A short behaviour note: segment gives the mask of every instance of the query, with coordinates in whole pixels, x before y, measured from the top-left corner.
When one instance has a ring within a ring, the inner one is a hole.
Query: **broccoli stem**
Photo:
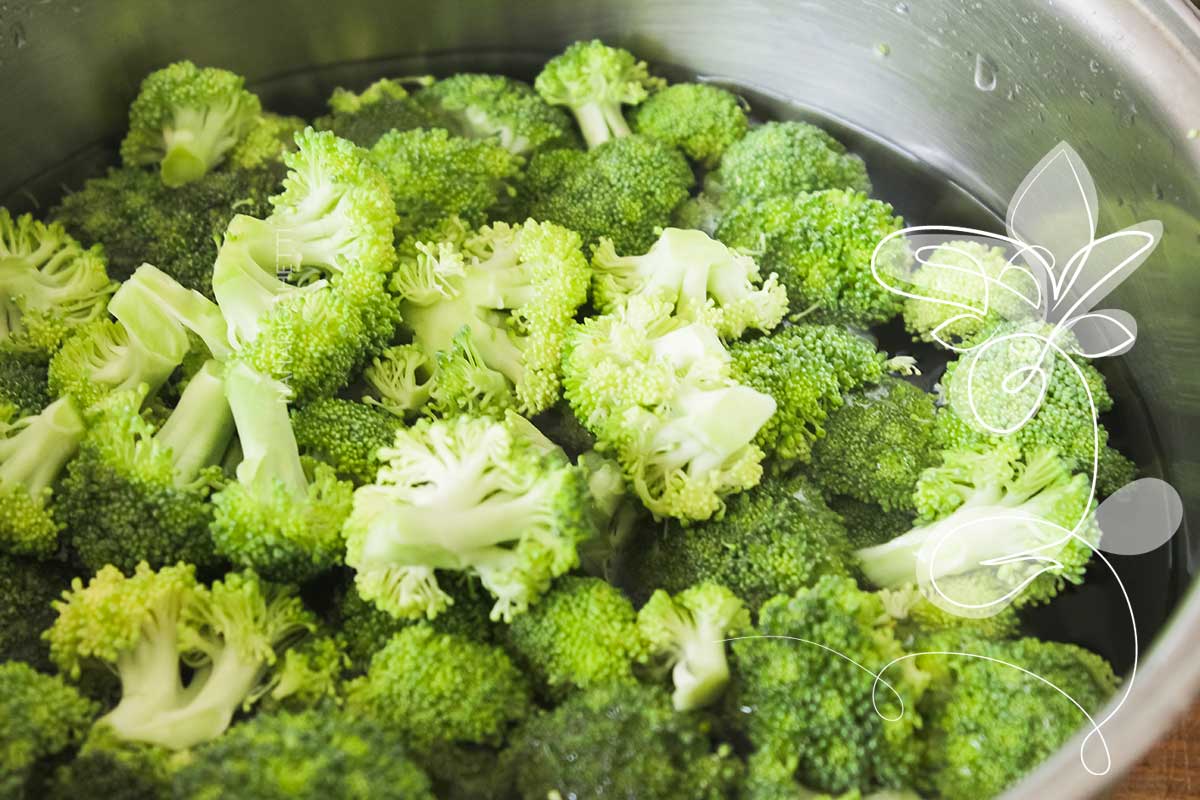
[[[198,292],[185,288],[165,273],[150,264],[142,264],[122,287],[122,291],[135,292],[135,299],[157,305],[181,324],[195,333],[202,339],[215,359],[224,360],[230,353],[228,328],[219,308],[211,301]]]
[[[233,436],[234,430],[233,415],[225,395],[225,382],[222,376],[222,367],[214,360],[208,360],[190,380],[177,405],[155,436],[156,440],[171,451],[177,485],[187,485],[195,479],[203,468],[220,463]]]
[[[238,140],[230,134],[232,122],[238,111],[236,104],[229,104],[201,109],[182,108],[177,111],[170,127],[164,131],[165,156],[161,163],[161,174],[164,185],[175,188],[202,178]]]
[[[612,139],[630,135],[631,131],[618,105],[593,101],[571,108],[575,116],[588,148],[591,149]]]
[[[226,392],[244,458],[237,468],[237,479],[242,484],[266,497],[278,484],[299,502],[303,502],[307,494],[308,485],[289,417],[287,403],[290,391],[286,385],[266,376],[239,362],[229,369],[226,379]]]
[[[136,738],[133,734],[150,718],[177,707],[185,693],[180,676],[177,629],[179,609],[167,607],[149,615],[143,630],[143,636],[135,647],[118,658],[116,665],[121,684],[121,701],[102,719],[124,738]]]
[[[0,442],[0,484],[21,485],[32,496],[38,496],[52,485],[64,465],[75,453],[85,431],[84,421],[69,398],[63,398],[54,402],[39,414],[33,417],[13,436]]]
[[[671,672],[675,689],[673,701],[676,710],[690,710],[708,705],[722,692],[729,681],[729,669],[725,651],[725,633],[720,625],[703,622],[694,629],[686,631],[683,636],[682,655]]]

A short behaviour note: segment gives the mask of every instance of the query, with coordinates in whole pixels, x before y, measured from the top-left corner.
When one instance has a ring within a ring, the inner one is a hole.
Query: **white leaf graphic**
[[[1107,309],[1081,315],[1073,318],[1065,325],[1074,335],[1077,343],[1072,349],[1076,354],[1092,359],[1116,356],[1128,351],[1135,344],[1137,333],[1136,319],[1129,313],[1119,309]]]
[[[1162,224],[1156,220],[1145,221],[1097,239],[1074,254],[1067,265],[1048,318],[1052,322],[1083,315],[1099,303],[1138,268],[1153,251],[1162,235]]]

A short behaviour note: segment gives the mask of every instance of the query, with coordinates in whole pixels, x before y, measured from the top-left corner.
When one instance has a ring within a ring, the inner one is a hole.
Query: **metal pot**
[[[127,104],[145,73],[180,57],[245,73],[270,107],[313,114],[333,86],[375,75],[471,68],[526,72],[572,40],[597,36],[629,47],[650,61],[739,85],[757,97],[793,101],[801,111],[839,120],[841,132],[861,147],[903,154],[945,177],[997,213],[1029,169],[1059,140],[1070,141],[1092,170],[1102,201],[1100,229],[1109,232],[1142,219],[1161,218],[1167,231],[1155,256],[1108,301],[1134,314],[1141,329],[1137,347],[1109,372],[1121,415],[1115,426],[1145,472],[1167,478],[1184,497],[1185,519],[1200,520],[1200,377],[1194,350],[1200,336],[1200,99],[1200,17],[1180,0],[794,0],[724,0],[720,2],[625,0],[583,4],[565,0],[426,3],[348,0],[338,3],[217,0],[178,4],[149,0],[94,4],[61,0],[10,0],[0,16],[0,203],[16,210],[43,207],[112,158],[112,146],[123,131]],[[1075,798],[1095,793],[1136,760],[1189,704],[1200,684],[1200,594],[1188,590],[1200,540],[1183,529],[1170,544],[1144,557],[1114,559],[1134,602],[1143,657],[1131,697],[1107,732],[1114,765],[1106,777],[1091,776],[1080,766],[1078,741],[1070,743],[1011,792],[1009,796]],[[1096,647],[1127,669],[1133,637],[1113,583],[1100,582],[1063,600],[1035,623],[1048,634]],[[930,222],[941,222],[938,202],[925,202]]]

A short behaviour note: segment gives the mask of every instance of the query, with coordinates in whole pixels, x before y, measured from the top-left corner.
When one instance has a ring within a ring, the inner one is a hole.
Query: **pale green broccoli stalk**
[[[116,286],[107,276],[104,256],[101,247],[85,249],[67,234],[59,223],[46,225],[25,214],[14,219],[6,208],[0,208],[0,353],[30,353],[46,359],[55,351],[69,331],[101,317]]]
[[[251,127],[246,135],[231,151],[228,158],[230,166],[237,170],[254,170],[280,163],[285,155],[296,150],[295,137],[307,127],[307,123],[300,117],[279,115],[265,111]]]
[[[394,442],[395,430],[400,424],[395,418],[380,408],[356,401],[339,398],[323,398],[291,412],[292,426],[301,454],[314,458],[333,467],[338,475],[359,485],[372,482],[380,465],[379,450]]]
[[[903,228],[903,219],[894,215],[892,206],[861,193],[840,188],[808,193],[774,197],[758,202],[750,201],[737,206],[721,221],[716,237],[730,246],[752,253],[763,268],[776,272],[789,297],[794,315],[820,322],[836,322],[862,327],[887,321],[900,311],[903,299],[889,290],[874,277],[871,264],[877,246],[883,238]],[[894,268],[886,265],[901,261],[907,256],[901,239],[892,239],[893,245],[880,252],[885,274]]]
[[[577,544],[594,534],[585,475],[560,455],[550,454],[503,422],[466,415],[444,421],[421,420],[410,428],[398,430],[394,445],[380,452],[384,463],[374,484],[359,488],[354,495],[354,507],[345,527],[346,563],[357,571],[356,584],[363,597],[400,618],[436,617],[452,599],[439,585],[437,570],[474,574],[495,599],[491,618],[511,620],[548,590],[551,580],[578,565]]]
[[[914,497],[919,523],[910,532],[879,545],[857,551],[864,575],[878,587],[894,588],[914,582],[931,588],[931,600],[948,611],[966,616],[980,616],[1000,610],[1006,598],[1018,606],[1047,602],[1067,583],[1080,583],[1091,555],[1099,533],[1090,521],[1091,497],[1087,476],[1072,472],[1053,450],[1041,450],[1025,458],[1009,443],[987,451],[948,451],[942,454],[941,466],[927,470],[918,481]],[[1019,554],[1033,554],[1036,558],[1013,558]]]
[[[56,755],[81,741],[99,709],[96,703],[86,698],[59,677],[39,673],[27,664],[13,661],[0,664],[0,742],[4,743],[0,750],[0,792],[7,798],[37,797],[34,787],[26,786],[37,763],[42,759]]]
[[[611,239],[602,238],[592,258],[594,301],[602,313],[609,313],[637,293],[670,299],[675,305],[674,314],[681,319],[706,323],[725,339],[737,339],[748,329],[766,332],[777,326],[788,308],[787,294],[773,273],[760,282],[759,267],[750,256],[734,251],[700,231],[667,227],[647,253],[639,256],[618,256]]]
[[[13,406],[0,406],[0,550],[13,554],[43,557],[51,555],[57,548],[58,533],[62,526],[52,513],[52,489],[66,463],[75,455],[85,430],[85,423],[72,400],[64,398],[56,401],[36,415],[17,418]]]
[[[578,147],[578,137],[568,115],[562,110],[549,105],[527,84],[502,75],[462,73],[438,81],[418,95],[418,102],[434,105],[454,121],[462,134],[474,139],[493,139],[514,155],[527,157],[535,152]]]
[[[672,701],[676,711],[690,711],[710,705],[723,693],[730,679],[730,672],[726,654],[726,639],[750,627],[750,617],[741,600],[725,587],[712,583],[702,583],[673,596],[662,590],[656,591],[638,613],[638,629],[649,644],[650,652],[670,669],[674,686]]]
[[[828,494],[839,494],[877,505],[885,511],[914,509],[913,493],[923,470],[936,464],[939,453],[934,441],[934,397],[900,378],[885,376],[880,382],[846,394],[843,405],[830,415],[824,426],[825,435],[813,444],[811,473]]]
[[[199,68],[189,61],[180,61],[151,73],[143,81],[138,94],[130,108],[129,130],[121,145],[121,158],[126,165],[159,164],[164,185],[175,187],[197,180],[223,161],[228,153],[254,126],[262,112],[259,98],[244,88],[244,78],[228,71],[212,68]]]
[[[121,285],[120,292],[129,294],[131,303],[144,303],[153,305],[199,337],[215,359],[223,361],[231,354],[228,326],[218,306],[198,291],[186,288],[165,273],[150,264],[143,264]]]
[[[209,360],[189,382],[175,409],[158,430],[139,413],[143,396],[137,391],[114,394],[94,408],[76,458],[70,463],[58,497],[57,512],[67,527],[70,544],[82,563],[92,572],[109,563],[127,572],[144,560],[154,568],[182,561],[204,567],[217,562],[209,529],[213,514],[208,500],[212,490],[226,482],[220,464],[235,431],[220,366]]]
[[[409,419],[415,416],[429,401],[436,383],[436,360],[417,344],[405,344],[388,348],[374,358],[369,366],[364,369],[363,378],[373,394],[363,397],[363,402],[380,407],[401,419]]]
[[[574,115],[588,148],[594,148],[612,138],[630,135],[630,129],[624,117],[622,106],[640,104],[652,92],[665,86],[664,80],[650,76],[645,62],[637,60],[629,51],[608,46],[596,39],[589,42],[575,42],[559,55],[547,62],[535,80],[534,88],[548,104],[568,107]]]
[[[552,698],[562,699],[572,688],[585,689],[617,681],[633,681],[633,666],[645,656],[646,650],[637,625],[637,614],[631,603],[617,588],[598,578],[567,576],[558,580],[550,592],[527,612],[515,618],[507,629],[507,640],[523,666],[545,687]]]
[[[448,217],[455,216],[474,226],[485,223],[490,211],[509,195],[511,183],[519,171],[522,161],[496,142],[453,136],[441,128],[388,132],[371,147],[371,158],[386,177],[399,217],[397,238],[413,235],[420,238]]]
[[[530,415],[551,407],[560,395],[560,361],[576,310],[585,302],[590,273],[576,234],[556,225],[531,221],[513,226],[500,222],[481,228],[461,241],[418,245],[416,256],[401,263],[391,286],[403,299],[400,311],[416,345],[438,363],[431,393],[436,411],[447,415],[463,411],[500,415],[510,406]]]
[[[597,436],[598,448],[616,455],[629,484],[648,510],[657,516],[701,521],[721,512],[725,496],[753,487],[761,479],[763,451],[751,442],[776,409],[775,400],[730,378],[729,356],[712,327],[671,317],[673,302],[638,294],[611,314],[589,319],[576,329],[564,363],[565,395],[578,419]]]
[[[142,563],[128,578],[113,566],[103,567],[86,586],[78,579],[56,604],[58,618],[46,634],[54,661],[67,674],[77,679],[93,661],[116,672],[121,682],[121,702],[100,720],[119,738],[180,750],[217,738],[225,731],[236,711],[257,701],[286,648],[315,628],[315,620],[291,591],[264,583],[251,572],[229,574],[209,588],[195,582],[193,566],[183,564],[154,571]],[[183,683],[181,664],[192,667],[190,681]]]
[[[744,136],[749,128],[744,101],[728,91],[708,84],[682,83],[675,84],[652,95],[632,112],[634,129],[641,134],[661,140],[680,149],[688,158],[706,168],[714,168],[727,149]]]
[[[522,720],[529,713],[530,695],[523,676],[502,649],[457,635],[437,632],[426,623],[402,629],[372,659],[368,673],[347,686],[348,707],[399,731],[419,750],[433,750],[454,743],[500,744],[510,726]]]
[[[294,581],[306,579],[341,562],[341,527],[350,510],[353,485],[338,479],[333,468],[325,464],[306,465],[302,459],[287,411],[288,387],[238,362],[228,370],[225,389],[244,458],[237,467],[237,479],[213,495],[212,535],[218,552],[240,565],[256,569],[272,579]]]

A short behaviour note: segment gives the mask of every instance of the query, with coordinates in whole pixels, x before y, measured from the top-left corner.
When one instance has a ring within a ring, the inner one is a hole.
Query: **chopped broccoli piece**
[[[359,485],[373,482],[380,464],[379,450],[393,443],[398,423],[391,415],[376,407],[359,402],[337,398],[323,398],[291,413],[293,431],[301,453],[328,464],[334,468],[338,475]]]
[[[199,179],[223,161],[229,152],[253,129],[262,111],[259,99],[244,88],[244,78],[226,70],[198,67],[190,61],[180,61],[152,73],[143,80],[138,94],[130,108],[128,133],[121,144],[121,158],[127,166],[160,165],[162,181],[167,187],[177,187]]]
[[[255,170],[263,167],[281,163],[284,155],[295,150],[295,137],[307,127],[307,123],[300,117],[280,115],[266,112],[259,117],[243,139],[234,147],[229,156],[229,164],[236,170]]]
[[[388,348],[374,358],[371,364],[364,369],[363,378],[370,387],[373,394],[363,397],[366,404],[377,406],[402,419],[410,419],[423,409],[432,396],[436,379],[436,357],[430,355],[417,344],[403,344]]]
[[[665,86],[664,80],[650,76],[646,64],[624,49],[607,46],[598,40],[576,42],[546,64],[535,80],[535,89],[548,104],[568,107],[574,115],[588,147],[593,148],[615,137],[624,137],[631,133],[623,114],[622,105],[638,105],[648,97],[649,93]]]
[[[673,85],[652,95],[633,112],[634,129],[641,134],[661,140],[678,148],[691,160],[707,168],[714,168],[722,156],[733,144],[747,134],[748,122],[743,101],[729,91],[708,84],[683,83]]]
[[[260,689],[262,693],[261,708],[265,711],[285,710],[297,712],[319,707],[326,703],[338,704],[343,672],[349,666],[349,660],[339,639],[332,636],[319,635],[306,639],[285,652],[279,665]]]
[[[41,674],[23,662],[0,663],[0,743],[0,792],[6,797],[26,797],[24,787],[35,765],[39,760],[59,753],[80,741],[99,709],[96,703],[81,696],[77,690],[58,677]]]
[[[437,81],[417,97],[423,104],[431,103],[456,122],[458,130],[465,136],[478,139],[493,139],[514,155],[527,157],[536,152],[578,147],[578,137],[568,115],[563,111],[548,104],[527,84],[502,75],[462,73]]]

